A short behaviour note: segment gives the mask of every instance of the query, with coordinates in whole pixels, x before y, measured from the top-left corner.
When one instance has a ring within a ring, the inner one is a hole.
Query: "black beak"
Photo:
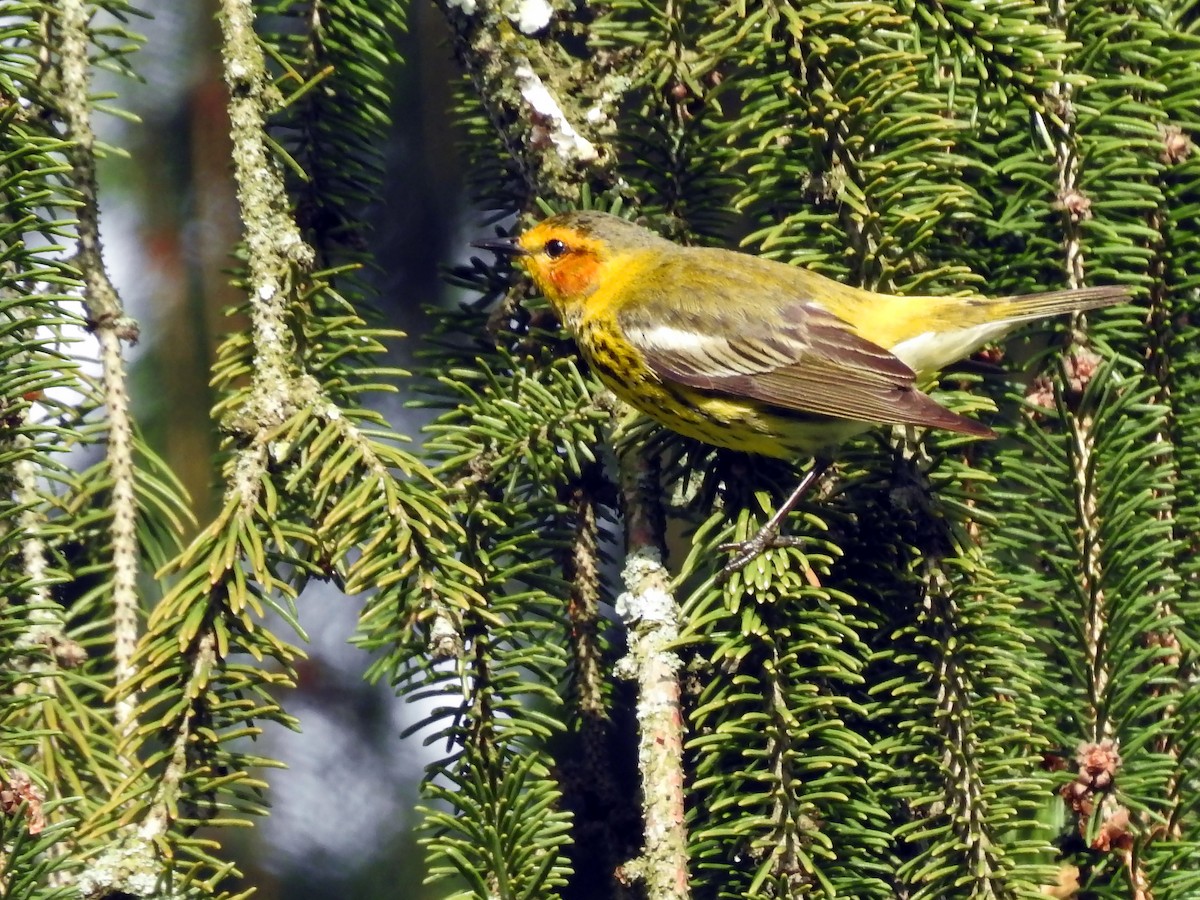
[[[471,242],[471,246],[481,249],[492,251],[498,255],[509,256],[519,256],[528,255],[528,251],[521,247],[516,238],[510,237],[497,239],[476,241]]]

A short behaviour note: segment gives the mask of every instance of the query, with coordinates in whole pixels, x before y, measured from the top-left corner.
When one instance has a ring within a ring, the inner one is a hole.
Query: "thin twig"
[[[50,608],[51,601],[47,580],[47,550],[42,533],[43,518],[38,509],[39,492],[37,487],[38,471],[36,464],[23,453],[31,449],[32,443],[27,435],[18,433],[14,441],[14,449],[21,454],[14,465],[17,504],[20,511],[17,520],[21,536],[21,550],[23,569],[27,582],[25,600],[29,607],[34,628],[54,628],[54,636],[62,636],[62,617],[55,615],[49,620],[44,611]]]
[[[574,484],[568,502],[574,521],[574,533],[564,571],[569,588],[567,612],[570,630],[570,646],[574,664],[573,682],[578,710],[585,724],[604,717],[603,678],[599,637],[601,619],[600,608],[599,537],[596,497],[584,484]]]
[[[1088,717],[1091,728],[1091,746],[1116,748],[1106,699],[1112,675],[1108,658],[1108,599],[1103,588],[1105,572],[1105,549],[1099,526],[1099,486],[1092,458],[1097,444],[1093,417],[1087,413],[1070,416],[1069,436],[1075,479],[1075,497],[1081,556],[1081,588],[1088,607],[1084,610],[1083,635],[1089,680]],[[1075,126],[1074,88],[1063,80],[1052,87],[1050,93],[1060,125],[1054,145],[1058,195],[1056,199],[1064,227],[1064,263],[1069,288],[1082,288],[1085,276],[1082,221],[1090,217],[1090,200],[1079,186],[1079,158]],[[1129,813],[1108,786],[1099,792],[1100,833],[1126,829]],[[1150,900],[1145,888],[1147,880],[1140,859],[1127,846],[1114,840],[1099,849],[1117,849],[1126,865],[1136,900]],[[1072,316],[1071,343],[1083,348],[1088,341],[1085,319],[1080,313]],[[1065,25],[1066,10],[1060,1],[1052,7],[1053,16]],[[1081,813],[1080,830],[1085,834],[1088,826]]]
[[[152,841],[166,834],[171,822],[171,811],[175,809],[179,797],[180,783],[187,770],[187,756],[188,744],[191,738],[190,717],[184,716],[182,725],[174,738],[171,757],[158,786],[158,797],[139,827],[137,836],[146,841]],[[210,628],[198,641],[198,649],[192,661],[192,683],[197,683],[217,666],[216,638]]]
[[[1097,529],[1097,487],[1093,482],[1090,460],[1096,442],[1091,416],[1077,415],[1070,422],[1073,463],[1076,476],[1076,510],[1081,531],[1083,589],[1088,601],[1084,624],[1085,650],[1089,660],[1092,733],[1091,738],[1096,741],[1111,736],[1111,723],[1100,714],[1110,677],[1105,660],[1104,645],[1107,621],[1107,612],[1104,592],[1100,586],[1103,582],[1103,549]],[[1057,205],[1062,209],[1064,230],[1064,261],[1068,285],[1075,290],[1084,284],[1084,256],[1080,222],[1085,217],[1088,204],[1078,187],[1078,156],[1074,146],[1075,138],[1071,125],[1074,120],[1072,87],[1064,82],[1055,86],[1052,91],[1061,125],[1055,145],[1055,164],[1057,172]],[[1086,341],[1083,319],[1077,315],[1073,317],[1072,343],[1081,344]]]
[[[137,342],[137,325],[125,315],[122,302],[106,271],[100,237],[98,196],[95,162],[95,138],[91,123],[89,51],[90,47],[89,6],[84,0],[62,0],[60,7],[61,107],[71,145],[72,182],[79,192],[77,263],[83,278],[90,325],[98,340],[103,374],[103,394],[108,413],[107,462],[112,483],[110,536],[113,558],[112,599],[114,615],[114,678],[117,685],[127,683],[135,673],[132,661],[139,633],[137,506],[134,483],[133,430],[122,341]],[[137,695],[131,691],[119,692],[114,713],[119,734],[130,736],[136,728]]]

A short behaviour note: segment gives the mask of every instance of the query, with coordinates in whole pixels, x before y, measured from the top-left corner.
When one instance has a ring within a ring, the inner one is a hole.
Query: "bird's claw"
[[[751,538],[744,541],[723,543],[719,547],[719,551],[738,554],[724,566],[718,576],[718,582],[723,583],[753,560],[768,550],[772,549],[801,546],[802,538],[780,535],[774,530],[764,529]]]
[[[827,457],[815,457],[813,464],[784,504],[774,513],[763,527],[749,540],[724,544],[719,548],[725,552],[733,552],[737,554],[719,573],[717,582],[722,583],[768,549],[801,546],[802,538],[781,536],[779,532],[787,517],[817,480],[830,468],[831,462]]]

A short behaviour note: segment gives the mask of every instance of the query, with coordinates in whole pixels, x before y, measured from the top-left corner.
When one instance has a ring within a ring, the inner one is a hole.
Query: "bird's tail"
[[[1130,301],[1130,290],[1124,286],[1109,285],[1014,296],[979,301],[985,312],[986,320],[1015,322],[1101,308]]]
[[[1122,286],[1094,287],[997,298],[944,298],[942,325],[933,329],[921,328],[919,332],[896,343],[888,349],[918,374],[934,373],[952,362],[963,358],[987,342],[1001,338],[1021,322],[1108,306],[1127,301],[1130,297],[1129,290]]]

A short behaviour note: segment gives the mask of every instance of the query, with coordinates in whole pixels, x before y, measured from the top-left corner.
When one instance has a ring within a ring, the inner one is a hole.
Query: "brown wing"
[[[646,321],[636,309],[622,311],[620,323],[628,339],[640,350],[648,367],[662,379],[726,396],[756,400],[768,406],[857,421],[934,427],[979,436],[995,436],[985,425],[949,411],[915,387],[915,373],[892,353],[854,334],[846,323],[812,303],[798,302],[782,310],[777,322],[756,321],[745,308],[678,317],[668,325]]]

